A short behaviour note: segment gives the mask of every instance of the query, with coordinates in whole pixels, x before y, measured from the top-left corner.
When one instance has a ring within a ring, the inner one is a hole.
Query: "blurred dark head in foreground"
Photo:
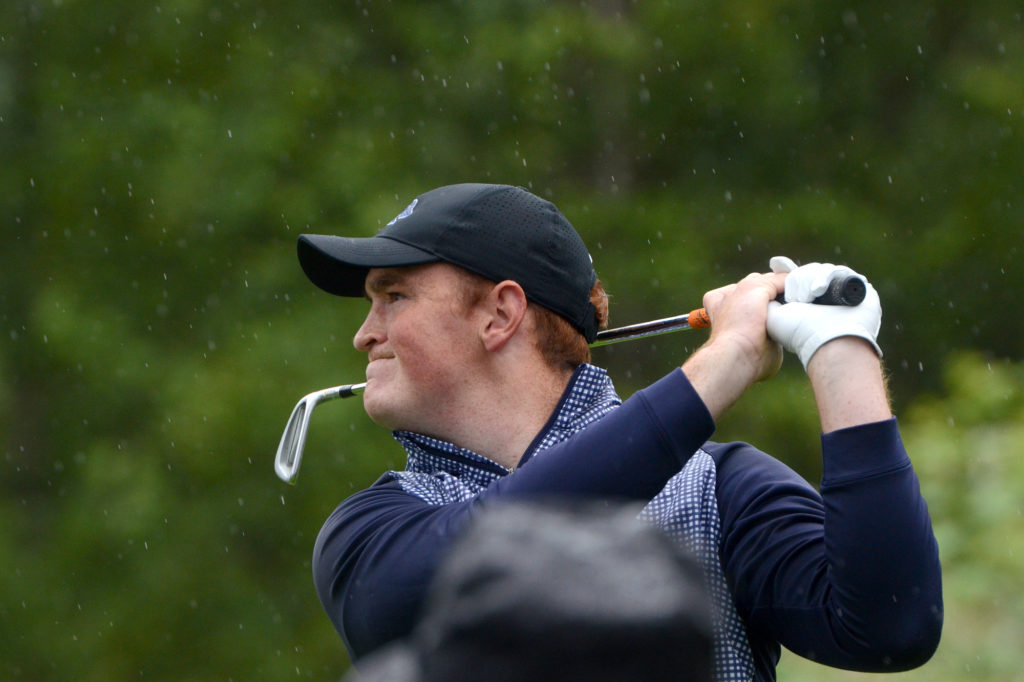
[[[556,506],[552,504],[507,505],[484,512],[470,527],[438,571],[421,621],[408,641],[387,648],[358,662],[360,674],[353,678],[365,682],[516,681],[711,680],[711,620],[708,600],[697,562],[655,528],[636,519],[639,508],[589,503]]]

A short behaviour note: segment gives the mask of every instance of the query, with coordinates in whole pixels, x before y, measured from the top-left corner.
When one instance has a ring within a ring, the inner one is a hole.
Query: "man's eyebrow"
[[[365,290],[367,294],[372,293],[377,293],[390,286],[403,283],[405,279],[404,275],[397,271],[386,271],[381,273],[372,275],[368,275],[365,284]]]

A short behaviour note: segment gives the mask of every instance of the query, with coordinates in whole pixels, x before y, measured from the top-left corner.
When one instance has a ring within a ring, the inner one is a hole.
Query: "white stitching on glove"
[[[866,294],[863,302],[856,306],[822,305],[810,303],[818,296],[825,292],[833,279],[856,274],[851,268],[825,263],[812,263],[798,267],[790,258],[780,256],[771,258],[770,267],[774,273],[788,273],[785,285],[786,304],[770,302],[767,319],[767,331],[771,338],[799,357],[805,369],[815,352],[826,342],[844,336],[858,336],[870,342],[881,358],[882,352],[876,341],[881,323],[881,306],[877,292],[865,278]]]

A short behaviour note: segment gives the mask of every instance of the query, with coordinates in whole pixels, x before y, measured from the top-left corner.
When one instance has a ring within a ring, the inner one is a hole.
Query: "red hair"
[[[581,364],[590,362],[591,356],[589,344],[583,334],[564,318],[552,311],[537,304],[529,303],[534,312],[536,328],[535,344],[550,367],[574,369]],[[607,327],[608,319],[608,297],[599,278],[590,292],[590,300],[595,308],[595,316],[599,329]]]
[[[573,370],[582,363],[589,363],[591,359],[589,344],[583,334],[567,320],[558,314],[538,304],[529,302],[529,309],[533,311],[535,323],[535,345],[547,364],[552,368]],[[462,277],[462,288],[460,292],[463,304],[468,308],[478,303],[488,293],[495,283],[483,277],[460,268],[456,268]],[[595,308],[595,316],[599,330],[608,326],[609,306],[608,296],[599,278],[591,289],[590,300]]]

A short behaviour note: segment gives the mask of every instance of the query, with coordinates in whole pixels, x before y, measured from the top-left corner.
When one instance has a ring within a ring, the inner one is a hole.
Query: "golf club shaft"
[[[599,332],[594,341],[590,345],[595,348],[620,342],[653,336],[688,329],[700,329],[710,327],[710,321],[705,310],[701,307],[686,314],[644,322]]]

